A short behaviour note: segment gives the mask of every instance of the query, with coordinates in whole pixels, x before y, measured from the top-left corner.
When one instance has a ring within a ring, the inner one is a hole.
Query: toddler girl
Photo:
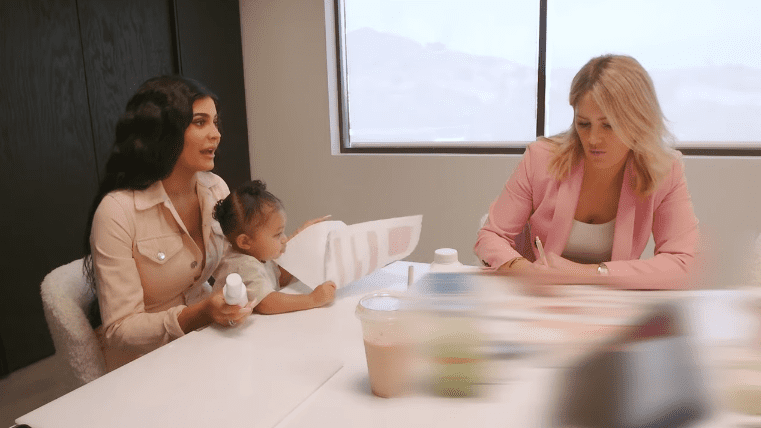
[[[224,234],[231,245],[226,251],[219,266],[214,275],[216,279],[215,288],[224,286],[225,278],[231,273],[238,273],[242,278],[247,290],[248,300],[261,302],[253,310],[263,314],[274,314],[309,309],[322,306],[334,300],[336,285],[330,281],[319,285],[309,294],[287,294],[276,291],[277,288],[288,285],[294,277],[274,262],[285,250],[288,239],[285,234],[286,215],[281,201],[266,189],[265,185],[260,179],[245,183],[216,204],[213,215],[219,222]]]

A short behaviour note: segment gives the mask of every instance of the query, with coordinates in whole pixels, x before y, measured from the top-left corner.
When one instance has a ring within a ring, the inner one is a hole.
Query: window
[[[645,0],[612,2],[604,0],[471,0],[467,2],[450,0],[336,0],[341,106],[341,144],[343,152],[412,152],[517,153],[538,135],[554,135],[571,125],[572,110],[567,101],[571,78],[588,59],[604,53],[623,53],[637,58],[652,76],[661,105],[680,149],[689,154],[761,154],[761,44],[756,22],[761,21],[761,3],[754,0]]]

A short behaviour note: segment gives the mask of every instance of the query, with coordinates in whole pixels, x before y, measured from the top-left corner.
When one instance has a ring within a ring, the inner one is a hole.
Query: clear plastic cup
[[[411,393],[413,389],[413,364],[415,357],[415,339],[411,331],[412,312],[410,308],[410,299],[387,292],[380,292],[368,295],[360,299],[355,312],[356,316],[361,320],[364,344],[367,361],[369,378],[372,391],[377,396],[388,398],[400,396]]]

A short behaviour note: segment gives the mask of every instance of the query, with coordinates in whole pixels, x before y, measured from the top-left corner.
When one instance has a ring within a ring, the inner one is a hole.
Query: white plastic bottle
[[[433,263],[431,263],[429,271],[430,273],[445,272],[460,272],[469,270],[458,260],[458,254],[457,250],[449,248],[440,248],[435,251]]]
[[[234,305],[245,306],[248,302],[246,288],[240,275],[236,273],[232,273],[227,276],[225,285],[223,289],[223,295],[225,300],[228,305]]]

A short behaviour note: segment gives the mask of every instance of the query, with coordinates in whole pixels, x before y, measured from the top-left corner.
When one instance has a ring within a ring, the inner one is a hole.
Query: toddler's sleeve
[[[238,273],[241,277],[246,287],[248,300],[251,301],[255,299],[259,303],[269,294],[276,291],[275,284],[270,284],[271,281],[261,271],[261,263],[239,254],[230,254],[223,259],[214,275],[216,281],[213,289],[223,288],[225,282],[225,278],[231,273]]]

